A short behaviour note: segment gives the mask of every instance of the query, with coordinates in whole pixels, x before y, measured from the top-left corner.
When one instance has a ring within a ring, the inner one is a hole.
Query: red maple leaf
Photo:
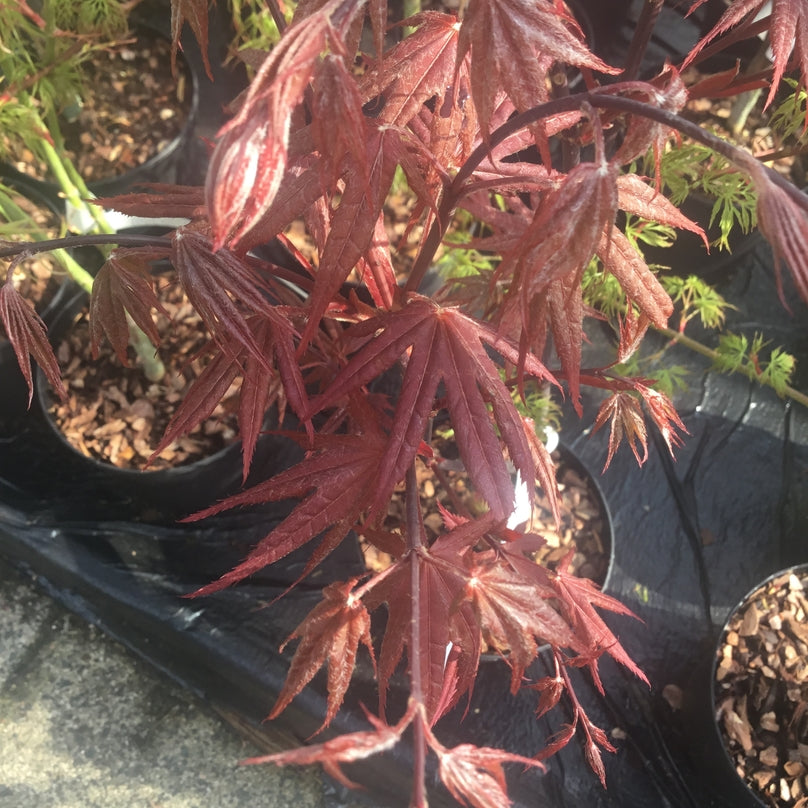
[[[773,181],[764,167],[749,154],[742,159],[741,166],[747,170],[752,180],[757,196],[756,211],[760,230],[771,245],[775,261],[775,276],[780,299],[788,310],[788,305],[783,294],[781,278],[781,266],[784,261],[790,270],[799,294],[803,301],[808,302],[808,199],[800,192],[793,188],[788,191]],[[799,195],[799,201],[795,200],[794,195]]]
[[[614,276],[630,300],[634,301],[653,324],[660,328],[664,328],[673,312],[673,302],[643,258],[620,230],[613,226],[610,230],[603,233],[597,252],[605,270]]]
[[[193,596],[207,595],[221,590],[259,571],[326,531],[319,545],[313,552],[301,576],[305,576],[342,541],[368,506],[368,494],[379,474],[380,463],[386,448],[385,435],[371,423],[367,431],[348,435],[316,435],[313,441],[313,449],[302,462],[264,482],[252,487],[190,517],[185,521],[195,521],[231,508],[295,498],[301,500],[294,510],[252,549],[244,561],[217,580],[197,590]]]
[[[276,718],[327,661],[328,667],[328,690],[327,711],[321,730],[329,725],[340,708],[354,669],[359,643],[364,644],[376,665],[370,633],[370,615],[361,600],[351,593],[358,579],[354,578],[346,582],[329,584],[323,591],[323,600],[306,617],[281,646],[281,650],[293,639],[300,639],[284,685],[268,718]]]
[[[238,420],[243,460],[243,480],[247,478],[260,432],[268,409],[275,402],[279,403],[279,422],[287,400],[299,417],[303,415],[307,401],[300,367],[296,361],[293,340],[293,328],[279,311],[266,316],[254,316],[247,321],[262,352],[262,361],[244,350],[237,358],[218,349],[187,391],[150,459],[156,457],[175,440],[188,433],[209,416],[226,394],[237,377],[242,376],[239,398]],[[277,369],[268,367],[266,359],[274,358]],[[311,425],[307,421],[306,427],[310,435]],[[207,350],[215,348],[214,344],[207,346]],[[281,384],[276,384],[279,376]]]
[[[644,179],[635,174],[622,174],[617,179],[618,207],[625,212],[672,227],[688,230],[699,236],[705,244],[705,248],[709,251],[709,243],[706,234],[701,226],[687,217],[669,200],[658,190],[649,185]]]
[[[524,576],[521,571],[505,564],[485,562],[472,567],[464,594],[473,605],[486,642],[492,648],[504,654],[511,669],[511,692],[516,693],[521,686],[525,670],[537,655],[539,644],[547,642],[557,648],[575,648],[579,645],[569,625],[552,605],[551,599],[544,597],[541,589],[536,580]]]
[[[156,349],[160,343],[160,337],[150,311],[155,309],[168,316],[154,291],[149,262],[168,254],[168,249],[144,248],[120,248],[113,251],[94,279],[90,307],[90,324],[92,355],[97,359],[101,340],[106,335],[122,364],[129,366],[127,351],[130,340],[130,331],[127,314],[148,337]]]
[[[684,106],[688,98],[687,90],[678,71],[668,64],[663,72],[651,82],[623,82],[604,88],[600,91],[628,96],[671,112],[679,112]],[[643,116],[631,116],[625,135],[619,148],[613,159],[618,165],[625,165],[647,154],[649,150],[653,150],[657,172],[657,186],[661,183],[659,176],[659,160],[665,145],[673,133],[671,127],[653,121]]]
[[[490,125],[497,103],[497,96],[503,89],[518,111],[523,111],[547,99],[547,70],[555,60],[571,66],[591,68],[611,75],[620,71],[606,64],[592,53],[583,42],[577,25],[568,13],[551,0],[473,0],[466,11],[460,31],[458,59],[471,52],[471,89],[484,138],[490,131]]]
[[[772,0],[769,28],[769,43],[773,56],[774,69],[765,107],[772,102],[788,65],[792,51],[796,52],[800,68],[803,88],[808,82],[808,10],[802,0]],[[694,46],[684,63],[685,67],[692,62],[707,45],[734,28],[739,31],[751,26],[765,9],[768,0],[734,0],[709,32]],[[706,0],[697,0],[692,8],[696,8]]]
[[[445,387],[445,400],[453,420],[460,454],[475,486],[498,519],[506,519],[513,510],[514,488],[501,450],[504,443],[530,492],[535,480],[533,462],[520,417],[494,363],[484,348],[484,343],[515,364],[520,354],[516,345],[497,334],[494,329],[467,316],[456,309],[440,307],[425,297],[414,294],[405,306],[396,311],[382,313],[353,328],[352,335],[365,341],[323,394],[312,402],[312,413],[338,404],[345,395],[369,383],[386,369],[403,360],[407,364],[394,416],[394,424],[369,503],[371,520],[386,511],[388,497],[416,456],[441,381]],[[555,381],[532,353],[525,360],[525,372],[539,379]],[[497,437],[487,406],[489,402],[503,442]]]
[[[441,779],[455,799],[462,805],[472,808],[501,808],[510,804],[503,768],[505,763],[519,763],[526,767],[544,768],[544,764],[537,760],[506,752],[501,749],[462,744],[448,750],[433,741],[431,746],[438,756]]]
[[[302,765],[314,763],[321,763],[328,774],[349,788],[356,788],[357,784],[349,779],[341,769],[340,764],[361,760],[392,748],[399,740],[403,732],[412,720],[414,710],[409,710],[395,726],[390,726],[366,712],[366,716],[375,729],[371,730],[347,733],[322,744],[312,745],[274,754],[247,759],[243,764],[255,764],[274,763],[279,766],[291,764]]]
[[[0,288],[0,321],[13,348],[29,391],[28,402],[29,407],[33,397],[33,378],[30,357],[34,358],[45,374],[50,384],[63,401],[67,399],[67,392],[62,384],[59,366],[49,341],[45,324],[30,305],[24,299],[8,279]],[[23,259],[24,255],[9,265],[8,278],[12,276],[14,265]]]
[[[314,74],[321,55],[329,42],[338,51],[343,50],[342,40],[347,34],[362,5],[354,0],[331,0],[309,15],[299,15],[257,71],[238,114],[225,127],[213,154],[207,176],[206,193],[215,250],[229,241],[233,246],[258,223],[273,202],[286,172],[292,119]]]
[[[182,29],[184,22],[188,22],[199,45],[207,75],[212,82],[213,78],[208,57],[208,0],[171,0],[171,28],[172,44],[171,55],[172,73],[176,75],[176,55],[179,47]]]
[[[242,349],[266,365],[267,361],[247,321],[248,313],[256,313],[271,317],[273,307],[268,297],[266,288],[257,272],[237,255],[226,248],[214,252],[208,236],[190,226],[180,228],[173,234],[171,258],[181,284],[189,299],[223,352],[238,360]]]
[[[446,89],[454,84],[457,53],[458,27],[456,18],[452,15],[435,12],[424,12],[411,18],[409,24],[418,28],[386,53],[383,60],[365,74],[361,86],[365,102],[373,102],[378,109],[372,109],[375,118],[382,124],[407,125],[433,97],[443,98]]]
[[[558,187],[543,197],[533,219],[512,249],[505,253],[498,271],[499,277],[512,277],[509,296],[522,301],[524,323],[529,322],[526,309],[533,297],[540,294],[555,280],[570,276],[578,278],[595,252],[605,228],[612,224],[617,210],[618,199],[616,182],[618,174],[616,164],[600,161],[579,164],[560,180]]]
[[[128,215],[137,217],[201,219],[206,214],[204,188],[200,186],[183,186],[160,183],[149,183],[140,187],[148,188],[148,191],[123,194],[111,197],[94,198],[91,202],[106,209],[115,210]]]
[[[614,598],[601,592],[593,581],[579,577],[565,571],[565,564],[561,563],[557,571],[548,577],[557,594],[561,609],[572,627],[578,640],[588,650],[581,653],[589,657],[589,666],[596,684],[602,694],[603,690],[597,671],[597,659],[603,652],[607,653],[645,683],[650,685],[646,676],[631,658],[595,609],[595,607],[614,613],[639,619],[625,606]]]
[[[626,438],[633,453],[639,465],[643,465],[648,456],[647,441],[647,433],[640,403],[637,397],[626,391],[619,391],[614,393],[601,404],[593,426],[593,432],[598,431],[609,419],[611,423],[608,454],[604,467],[604,472],[608,467],[613,457],[622,440]],[[638,444],[642,447],[642,458],[640,454]]]

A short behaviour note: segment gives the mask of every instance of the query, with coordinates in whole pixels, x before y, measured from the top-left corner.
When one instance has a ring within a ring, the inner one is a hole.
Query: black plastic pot
[[[59,220],[63,214],[63,205],[55,201],[49,193],[43,193],[38,183],[22,174],[12,177],[2,177],[1,182],[21,195],[43,210],[46,210]],[[60,282],[53,296],[43,302],[42,306],[37,308],[37,313],[44,319],[48,319],[52,314],[71,293],[64,282]],[[66,273],[62,281],[67,279]]]
[[[119,175],[88,183],[88,188],[94,196],[100,197],[121,194],[150,182],[188,184],[201,183],[204,178],[204,166],[206,162],[203,144],[197,143],[196,128],[201,104],[205,103],[204,90],[210,83],[206,78],[198,48],[190,48],[187,56],[184,48],[178,57],[187,67],[189,78],[190,105],[187,117],[180,132],[167,146],[140,165]],[[53,182],[34,178],[18,170],[8,163],[0,164],[0,176],[10,181],[27,183],[64,210],[65,202],[58,186]],[[166,39],[170,39],[170,18],[165,15],[151,17],[133,15],[134,31],[140,30]],[[113,216],[113,227],[124,227],[124,220],[115,221]],[[75,214],[67,207],[68,219]]]
[[[785,699],[786,679],[782,677],[782,660],[768,673],[762,673],[759,664],[755,670],[726,670],[723,677],[719,679],[718,673],[724,650],[728,645],[728,632],[732,629],[735,633],[733,643],[763,645],[764,641],[756,625],[747,625],[743,619],[749,610],[754,610],[759,619],[767,619],[766,610],[778,603],[778,593],[788,591],[790,578],[794,576],[804,585],[808,580],[808,565],[803,564],[778,571],[755,586],[738,604],[726,623],[717,647],[712,670],[713,711],[718,721],[714,724],[715,740],[724,754],[723,759],[727,781],[736,780],[732,787],[737,792],[738,808],[763,808],[770,805],[791,805],[796,801],[790,798],[781,802],[780,779],[788,773],[781,767],[787,762],[781,759],[771,783],[763,790],[744,780],[736,770],[734,758],[740,758],[741,750],[728,739],[728,729],[722,729],[721,725],[736,718],[734,713],[725,718],[720,703],[729,696],[747,695],[751,749],[743,761],[743,769],[756,758],[761,758],[763,749],[776,747],[779,757],[784,758],[789,751],[797,752],[797,727],[792,725],[798,718],[799,705],[791,703],[790,714],[780,712]],[[754,683],[762,678],[771,681],[768,700],[762,705],[757,701]],[[759,727],[762,713],[772,713],[778,727],[777,731],[768,731]],[[782,638],[791,634],[787,626],[777,630]],[[793,783],[794,777],[789,776],[785,779],[789,786]],[[799,642],[796,638],[790,637],[791,642]]]

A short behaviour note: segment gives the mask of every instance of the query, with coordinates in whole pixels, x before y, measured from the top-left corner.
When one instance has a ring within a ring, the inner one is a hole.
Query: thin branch
[[[718,352],[684,334],[669,328],[656,328],[658,332],[670,340],[679,344],[703,356],[716,364],[720,358]],[[789,385],[784,385],[782,395],[808,408],[808,396]],[[732,372],[741,373],[751,380],[765,386],[773,386],[756,374],[746,373],[740,368]]]
[[[407,546],[412,550],[411,565],[411,624],[409,642],[410,697],[415,704],[424,705],[424,685],[419,654],[421,646],[421,616],[418,609],[420,602],[420,561],[418,557],[418,550],[425,545],[425,539],[416,472],[415,462],[407,470],[405,501]],[[412,804],[416,806],[426,805],[425,784],[425,767],[427,748],[424,730],[424,715],[417,715],[413,725],[414,763]]]
[[[285,18],[278,4],[277,0],[267,0],[267,5],[280,34],[282,35],[288,26]]]
[[[140,234],[83,234],[31,242],[16,242],[0,241],[0,258],[12,257],[24,252],[32,255],[37,253],[85,246],[114,245],[121,247],[158,246],[171,247],[171,238],[167,236],[159,236]]]
[[[652,33],[664,4],[664,0],[645,0],[640,16],[633,33],[622,77],[624,81],[631,81],[637,78],[644,57],[651,39]]]
[[[456,174],[452,182],[445,190],[441,204],[422,248],[413,266],[410,277],[405,287],[406,291],[415,291],[429,268],[450,224],[452,214],[458,203],[468,190],[464,183],[494,148],[515,133],[542,119],[579,109],[588,104],[594,107],[641,116],[674,129],[722,155],[744,172],[752,156],[745,150],[715,135],[693,122],[675,113],[636,99],[619,96],[620,85],[616,84],[604,90],[580,93],[552,100],[516,115],[491,133],[488,141],[479,144]],[[808,197],[785,178],[769,167],[761,166],[771,181],[787,193],[796,204],[808,214]]]

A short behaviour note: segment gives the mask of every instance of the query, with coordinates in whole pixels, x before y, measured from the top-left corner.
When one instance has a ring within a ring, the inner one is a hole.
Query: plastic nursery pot
[[[750,592],[736,608],[726,624],[717,648],[713,669],[714,699],[716,729],[726,752],[726,765],[734,769],[746,788],[748,806],[794,806],[802,808],[808,804],[808,565],[801,565],[775,573]]]
[[[157,440],[170,413],[161,416],[159,406],[164,399],[180,401],[187,371],[185,365],[199,346],[187,342],[189,338],[204,341],[195,320],[184,320],[182,299],[165,301],[176,309],[178,319],[172,326],[172,340],[179,324],[181,335],[172,347],[191,346],[182,355],[176,356],[168,349],[165,361],[176,360],[176,368],[169,367],[165,379],[155,383],[149,382],[139,367],[125,368],[105,350],[98,362],[89,362],[89,333],[86,319],[87,295],[71,284],[72,294],[48,319],[49,338],[61,360],[70,399],[67,405],[58,407],[62,422],[70,433],[70,440],[52,416],[56,400],[42,372],[37,372],[36,401],[44,426],[51,432],[60,456],[76,455],[67,462],[80,478],[92,468],[113,480],[112,485],[127,499],[132,517],[160,518],[173,514],[183,516],[238,488],[241,481],[241,454],[235,428],[226,422],[212,441],[202,434],[170,450],[167,458],[171,467],[138,471]],[[174,482],[184,488],[188,479],[196,481],[185,495],[178,496]],[[169,287],[169,292],[176,298],[178,287]],[[102,422],[95,422],[96,411],[100,411]]]
[[[138,145],[128,133],[127,124],[111,123],[109,127],[108,143],[100,142],[96,133],[85,131],[75,135],[82,142],[92,143],[92,154],[106,153],[105,166],[94,166],[95,177],[82,170],[81,159],[76,159],[77,167],[94,196],[112,196],[149,182],[188,183],[201,181],[201,169],[204,159],[193,140],[200,103],[200,86],[204,78],[201,60],[194,58],[186,59],[181,52],[177,57],[178,87],[182,84],[183,105],[187,106],[183,122],[174,135],[156,151],[137,164],[135,155],[130,158],[131,168],[121,170],[121,165],[126,165],[121,154],[126,150],[137,152]],[[133,28],[139,41],[158,41],[162,50],[159,65],[153,69],[170,76],[169,52],[170,34],[168,19],[133,19]],[[50,180],[37,178],[17,160],[17,164],[5,163],[0,167],[0,174],[10,178],[22,178],[36,185],[42,193],[64,206],[64,201],[57,185]],[[130,83],[136,80],[140,96],[144,85],[140,76],[123,78],[114,75],[113,63],[98,63],[99,74],[118,79],[128,97],[131,93]],[[81,214],[67,206],[67,218],[73,229],[84,230],[89,224]],[[126,57],[119,62],[125,65],[142,56],[137,45],[126,46]],[[110,214],[112,226],[119,229],[132,221],[126,218],[116,219],[117,214]],[[143,52],[144,71],[157,59]],[[160,111],[145,104],[149,115],[159,116]],[[119,117],[126,119],[126,109],[121,109]],[[108,98],[103,101],[109,104],[115,103]],[[100,121],[95,127],[104,126]],[[116,133],[120,140],[115,142]]]
[[[67,275],[58,265],[56,259],[46,254],[33,257],[22,263],[14,273],[14,285],[26,300],[34,304],[34,308],[40,316],[47,319],[65,294],[65,282]],[[31,220],[30,224],[46,237],[58,237],[61,228],[62,214],[61,205],[56,204],[49,194],[43,194],[37,183],[24,176],[0,179],[3,184],[19,195],[13,201]],[[25,229],[25,235],[20,237],[33,238]]]

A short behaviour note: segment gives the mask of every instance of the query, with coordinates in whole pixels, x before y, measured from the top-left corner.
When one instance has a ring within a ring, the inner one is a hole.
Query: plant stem
[[[405,291],[415,291],[429,268],[449,226],[453,212],[465,192],[464,183],[493,149],[511,135],[541,119],[580,109],[587,104],[597,108],[638,115],[676,130],[722,155],[744,172],[748,174],[750,161],[754,159],[749,152],[707,131],[697,124],[675,113],[636,99],[615,95],[621,88],[618,83],[603,90],[579,93],[551,100],[514,116],[491,133],[487,141],[479,144],[458,171],[451,183],[445,188],[441,204],[422,248],[413,266]],[[772,183],[778,186],[804,211],[808,214],[808,196],[771,168],[761,165],[761,169]]]
[[[285,18],[278,4],[277,0],[267,0],[267,5],[275,23],[279,33],[282,35],[288,26]]]
[[[632,81],[637,77],[655,25],[664,5],[664,0],[645,0],[640,16],[634,31],[630,45],[622,78],[625,81]]]
[[[53,255],[64,267],[71,279],[83,290],[88,294],[91,294],[94,280],[92,275],[74,259],[70,253],[63,249],[58,249],[53,251]]]
[[[163,363],[146,333],[136,324],[127,312],[126,317],[129,329],[130,339],[130,344],[141,362],[144,374],[149,381],[158,382],[165,377],[166,369]]]
[[[407,470],[405,502],[407,543],[411,557],[411,614],[409,643],[410,697],[416,705],[424,705],[424,685],[422,675],[422,660],[418,657],[421,646],[421,625],[419,607],[421,601],[420,584],[420,560],[417,553],[423,545],[423,525],[418,488],[415,462]],[[423,710],[419,710],[413,723],[414,764],[412,805],[419,806],[426,805],[425,788],[425,765],[427,749]]]
[[[669,328],[655,328],[658,332],[670,340],[679,344],[711,360],[715,365],[720,358],[718,352],[680,332]],[[783,395],[808,408],[808,396],[787,384],[783,389]],[[741,367],[732,372],[741,373],[751,380],[763,385],[772,387],[770,383],[762,379],[750,369],[746,372]]]
[[[84,200],[92,195],[83,180],[69,160],[64,160],[52,144],[43,138],[42,143],[43,152],[49,167],[66,198],[67,203],[77,208],[87,210],[92,217],[99,232],[109,234],[114,233],[114,229],[110,226],[103,213],[102,209],[95,205],[89,204]]]
[[[24,252],[32,255],[37,253],[58,250],[64,248],[68,249],[76,247],[106,245],[116,245],[122,247],[137,247],[146,246],[171,247],[171,237],[140,234],[134,234],[124,235],[112,233],[113,234],[92,234],[74,235],[52,239],[29,242],[5,243],[0,248],[0,258],[12,257]]]

